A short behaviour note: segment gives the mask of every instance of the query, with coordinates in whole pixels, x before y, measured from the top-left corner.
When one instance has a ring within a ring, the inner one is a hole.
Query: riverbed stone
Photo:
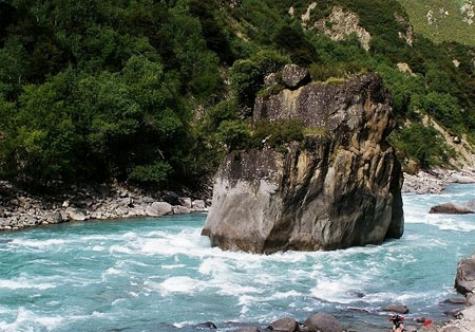
[[[322,313],[318,313],[311,316],[304,322],[304,326],[307,328],[308,332],[342,332],[343,328],[335,317],[329,314]]]
[[[192,201],[190,197],[180,197],[179,200],[180,205],[186,207],[190,209],[192,208]]]
[[[464,295],[470,294],[475,292],[475,255],[471,257],[461,260],[458,265],[455,283],[455,287],[458,292]]]
[[[280,319],[271,323],[269,329],[276,332],[296,332],[300,331],[298,322],[294,319],[290,317],[287,317]]]
[[[173,214],[177,215],[180,214],[189,214],[191,212],[190,208],[183,206],[179,205],[177,206],[173,206]]]
[[[205,200],[194,200],[192,203],[192,208],[196,210],[204,210],[206,209],[206,205],[204,201]]]
[[[158,217],[170,214],[174,211],[173,210],[172,205],[166,202],[153,202],[148,208],[147,206],[146,212],[148,216],[153,217]]]
[[[90,218],[85,210],[77,208],[72,207],[68,207],[65,211],[64,215],[62,213],[62,219],[66,219],[76,221],[84,221]],[[65,214],[66,217],[64,217]]]
[[[383,308],[383,311],[388,312],[390,312],[400,314],[406,314],[410,312],[409,308],[405,305],[399,304],[391,304]]]
[[[475,211],[472,210],[467,207],[459,205],[452,203],[446,203],[434,206],[430,209],[429,213],[434,214],[470,214],[475,213]]]

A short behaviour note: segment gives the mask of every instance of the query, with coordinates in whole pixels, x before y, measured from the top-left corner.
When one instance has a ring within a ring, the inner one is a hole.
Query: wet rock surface
[[[475,255],[470,258],[464,259],[460,261],[458,265],[455,283],[455,287],[460,294],[466,295],[475,293]]]
[[[255,121],[276,121],[290,119],[301,120],[308,129],[322,134],[308,138],[304,145],[299,142],[289,143],[284,150],[266,148],[258,150],[236,151],[229,153],[215,177],[212,205],[203,234],[209,236],[212,244],[226,250],[240,250],[258,253],[270,253],[281,250],[329,250],[367,244],[378,244],[389,238],[399,238],[403,232],[403,221],[401,191],[402,173],[393,148],[385,140],[395,125],[389,98],[378,76],[370,74],[352,78],[339,84],[309,83],[294,91],[284,90],[276,95],[257,98],[253,116]]]
[[[321,313],[313,315],[307,319],[304,323],[305,328],[310,332],[343,332],[343,328],[336,318],[332,315]]]

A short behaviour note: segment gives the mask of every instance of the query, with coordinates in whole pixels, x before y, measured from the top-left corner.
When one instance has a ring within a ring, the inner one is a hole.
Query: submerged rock
[[[294,319],[289,317],[286,317],[273,322],[270,324],[269,329],[276,332],[296,332],[300,331],[298,322]]]
[[[409,313],[409,309],[407,306],[398,304],[391,304],[383,308],[383,311],[388,312],[390,312],[400,314],[407,314]]]
[[[342,332],[343,328],[335,317],[328,314],[320,313],[311,316],[304,322],[304,326],[306,327],[309,332]]]
[[[460,294],[467,295],[475,292],[475,255],[470,258],[464,259],[460,261],[458,265],[455,283],[455,287]]]
[[[385,140],[395,125],[390,100],[378,75],[368,74],[335,84],[310,83],[294,91],[284,90],[276,95],[257,98],[253,116],[255,121],[274,121],[293,119],[302,121],[309,132],[305,141],[288,144],[285,149],[271,148],[230,152],[221,166],[215,178],[212,205],[202,234],[210,237],[212,245],[227,250],[240,250],[257,253],[270,253],[282,250],[329,250],[367,244],[379,244],[389,238],[399,238],[403,233],[403,218],[401,192],[402,172],[393,148]]]
[[[472,210],[467,207],[462,206],[451,203],[447,203],[439,205],[438,205],[431,208],[429,213],[434,214],[470,214],[475,213],[475,211]]]

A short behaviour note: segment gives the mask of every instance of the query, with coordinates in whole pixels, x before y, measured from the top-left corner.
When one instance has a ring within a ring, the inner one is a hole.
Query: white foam
[[[37,315],[32,312],[20,307],[17,312],[15,320],[13,322],[9,323],[5,321],[0,321],[0,331],[5,332],[30,331],[35,331],[38,330],[31,325],[33,324],[37,327],[51,331],[55,329],[61,325],[65,320],[63,317],[55,316],[43,316]]]
[[[16,278],[18,279],[0,279],[0,288],[15,290],[20,289],[33,289],[44,290],[56,287],[56,285],[51,283],[41,282],[37,282],[36,280],[32,279],[20,278]]]
[[[159,290],[163,297],[171,294],[182,293],[191,294],[206,285],[201,281],[184,276],[180,276],[176,277],[171,277],[162,282],[158,284],[154,282],[148,281],[144,285],[154,290]]]
[[[29,239],[14,239],[13,241],[9,242],[9,245],[16,245],[22,247],[27,247],[37,249],[48,249],[53,248],[53,249],[64,246],[66,243],[66,241],[61,239],[36,240]]]

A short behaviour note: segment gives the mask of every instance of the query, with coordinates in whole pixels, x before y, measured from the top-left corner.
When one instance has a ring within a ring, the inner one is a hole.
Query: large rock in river
[[[370,74],[355,77],[338,83],[309,83],[295,90],[284,90],[277,94],[257,98],[253,116],[255,121],[276,121],[290,119],[302,120],[310,134],[304,142],[293,142],[284,149],[274,149],[268,148],[230,152],[221,166],[215,178],[212,204],[203,233],[210,238],[212,245],[228,250],[240,250],[258,253],[270,253],[281,250],[328,250],[368,244],[378,244],[389,238],[400,238],[403,232],[403,219],[401,193],[402,173],[393,148],[387,143],[386,138],[395,126],[391,105],[391,100],[377,75]]]

